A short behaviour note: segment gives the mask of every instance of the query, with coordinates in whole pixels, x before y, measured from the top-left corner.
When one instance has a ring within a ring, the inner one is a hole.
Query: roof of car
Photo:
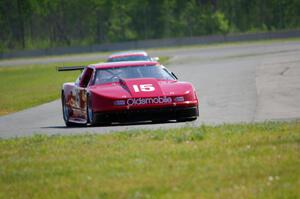
[[[117,68],[121,67],[138,66],[143,66],[158,65],[159,63],[155,61],[123,61],[121,62],[109,62],[93,64],[89,65],[92,67],[95,67],[96,69],[109,68]]]
[[[114,53],[108,57],[108,59],[120,57],[133,56],[148,56],[148,54],[144,51],[121,51],[123,52],[118,52]]]

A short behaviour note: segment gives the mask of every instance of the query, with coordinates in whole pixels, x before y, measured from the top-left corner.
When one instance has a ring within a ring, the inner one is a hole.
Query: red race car
[[[191,83],[178,81],[176,76],[166,68],[157,62],[153,61],[133,61],[129,62],[117,62],[93,64],[87,66],[59,67],[57,71],[84,70],[75,82],[63,84],[61,95],[62,102],[63,116],[66,126],[84,125],[89,124],[93,125],[98,124],[109,124],[115,122],[130,122],[143,121],[162,122],[170,120],[185,121],[189,121],[196,120],[198,116],[198,99],[196,95],[195,89]]]
[[[118,52],[114,53],[108,57],[107,62],[112,62],[129,61],[157,61],[160,59],[157,57],[150,57],[147,53],[147,52],[140,50],[135,50],[133,51],[126,51]]]

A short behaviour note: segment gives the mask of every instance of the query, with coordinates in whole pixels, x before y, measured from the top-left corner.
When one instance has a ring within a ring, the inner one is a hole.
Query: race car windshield
[[[128,61],[150,61],[150,58],[147,56],[124,56],[122,57],[117,57],[108,59],[108,62],[113,62]]]
[[[107,83],[118,82],[120,78],[121,79],[140,78],[153,78],[165,80],[173,80],[175,79],[167,70],[162,67],[158,66],[136,66],[132,67],[111,68],[105,69],[97,69],[94,79],[94,84],[102,84]]]

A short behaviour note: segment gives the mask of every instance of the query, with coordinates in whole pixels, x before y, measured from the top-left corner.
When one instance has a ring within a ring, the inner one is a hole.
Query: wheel
[[[196,117],[193,117],[189,118],[182,118],[175,120],[178,122],[187,122],[194,121],[198,118]]]
[[[92,100],[90,96],[88,94],[87,99],[87,122],[91,124],[93,127],[96,123],[96,121],[94,113],[92,109]]]
[[[88,94],[87,97],[87,122],[90,123],[91,126],[100,125],[104,125],[102,126],[109,125],[112,123],[108,121],[102,121],[96,120],[96,118],[92,108],[93,102],[92,103],[92,99]]]
[[[66,126],[69,127],[73,127],[79,125],[75,123],[69,121],[69,116],[70,110],[68,106],[67,107],[64,94],[62,91],[62,104],[63,118]]]

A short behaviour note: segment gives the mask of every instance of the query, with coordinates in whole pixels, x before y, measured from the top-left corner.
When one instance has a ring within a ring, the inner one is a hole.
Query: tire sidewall
[[[76,123],[69,122],[69,109],[67,105],[66,104],[65,95],[64,97],[64,93],[62,90],[62,104],[63,118],[66,126],[69,127],[73,127],[77,125]]]
[[[92,107],[92,99],[90,95],[87,95],[87,122],[91,124],[92,125],[96,124],[95,123],[94,113]]]
[[[68,121],[69,119],[69,113],[68,108],[66,104],[64,93],[62,91],[62,106],[63,118],[66,123],[70,121]]]

